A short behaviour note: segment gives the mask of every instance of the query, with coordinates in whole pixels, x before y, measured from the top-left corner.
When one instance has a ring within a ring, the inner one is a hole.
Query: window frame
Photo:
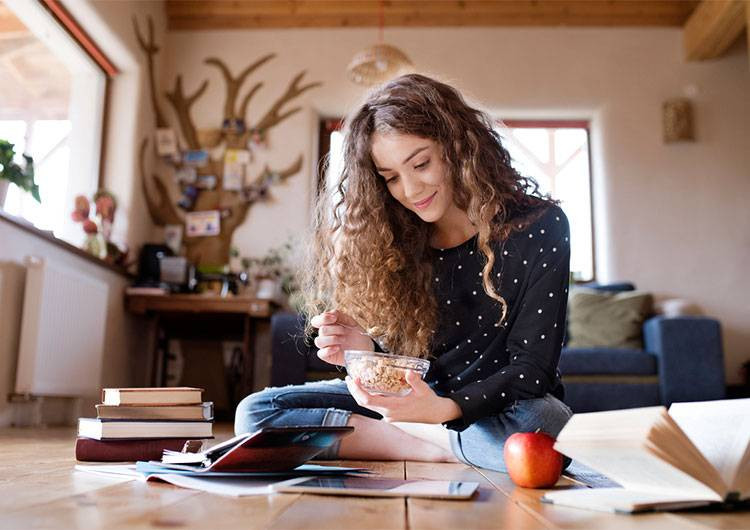
[[[39,4],[47,10],[73,40],[92,60],[100,69],[104,75],[104,93],[102,115],[101,135],[99,139],[99,159],[97,181],[97,189],[103,188],[103,180],[106,157],[106,140],[109,121],[109,113],[111,90],[111,79],[120,72],[117,68],[102,51],[59,0],[38,0]]]
[[[332,133],[341,130],[344,122],[344,118],[331,118],[319,117],[319,133],[317,169],[315,195],[316,201],[325,180],[327,165],[327,160],[330,150],[330,138]]]
[[[574,280],[575,284],[580,285],[597,282],[596,243],[596,226],[594,212],[594,199],[595,195],[594,190],[593,165],[591,150],[591,124],[590,120],[584,119],[524,119],[515,118],[511,119],[497,119],[496,124],[509,128],[545,128],[564,129],[569,128],[584,129],[586,133],[587,143],[587,152],[589,171],[589,184],[590,198],[589,205],[591,220],[591,235],[592,241],[591,248],[592,270],[592,276],[590,280],[581,281],[579,280]]]

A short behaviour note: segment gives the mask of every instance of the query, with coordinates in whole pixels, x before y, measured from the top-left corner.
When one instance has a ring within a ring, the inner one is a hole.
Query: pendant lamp
[[[379,42],[376,44],[361,51],[354,56],[347,68],[348,77],[354,83],[366,86],[370,86],[382,83],[405,73],[414,71],[414,65],[404,52],[397,48],[383,42],[383,29],[384,25],[383,2],[379,3]]]

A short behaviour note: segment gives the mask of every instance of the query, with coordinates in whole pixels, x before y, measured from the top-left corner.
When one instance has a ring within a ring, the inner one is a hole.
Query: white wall
[[[744,270],[750,263],[750,103],[750,74],[745,43],[741,41],[726,58],[702,63],[686,63],[682,58],[680,29],[554,29],[492,28],[422,29],[388,28],[385,40],[402,48],[423,72],[431,73],[459,87],[471,99],[501,117],[575,117],[592,119],[592,136],[597,276],[600,281],[629,280],[658,295],[684,297],[699,303],[707,313],[720,319],[724,327],[727,379],[736,383],[740,364],[750,358],[750,305],[746,301],[750,283]],[[376,39],[375,29],[304,29],[297,30],[168,32],[162,83],[171,88],[176,73],[184,74],[186,90],[193,91],[204,78],[211,80],[208,92],[193,107],[198,128],[218,127],[224,99],[223,81],[217,71],[201,63],[206,56],[217,55],[236,72],[264,54],[275,51],[279,56],[254,74],[246,86],[262,79],[266,85],[251,104],[252,117],[265,110],[296,71],[307,69],[310,80],[322,80],[326,85],[304,95],[300,100],[313,114],[343,116],[361,97],[364,91],[346,81],[345,68],[354,53]],[[315,157],[310,115],[295,116],[272,132],[270,159],[280,164],[303,151],[308,157],[305,174],[293,177],[287,187],[273,191],[277,203],[255,206],[234,239],[244,254],[259,255],[288,234],[305,228]],[[668,146],[661,141],[661,102],[694,92],[698,141]]]

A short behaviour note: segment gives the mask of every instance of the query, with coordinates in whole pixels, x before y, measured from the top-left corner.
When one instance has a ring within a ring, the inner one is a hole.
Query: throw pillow
[[[653,312],[653,299],[651,294],[635,291],[616,293],[603,292],[590,289],[579,288],[571,290],[568,306],[568,323],[569,339],[567,344],[569,348],[603,347],[643,349],[642,327],[644,322]]]

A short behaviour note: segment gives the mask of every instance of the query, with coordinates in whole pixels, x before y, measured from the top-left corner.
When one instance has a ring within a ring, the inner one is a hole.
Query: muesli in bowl
[[[406,379],[406,370],[415,370],[422,378],[426,374],[431,363],[424,359],[363,350],[345,350],[345,363],[348,375],[354,378],[359,378],[363,388],[372,393],[395,396],[403,396],[409,393],[411,388]]]

